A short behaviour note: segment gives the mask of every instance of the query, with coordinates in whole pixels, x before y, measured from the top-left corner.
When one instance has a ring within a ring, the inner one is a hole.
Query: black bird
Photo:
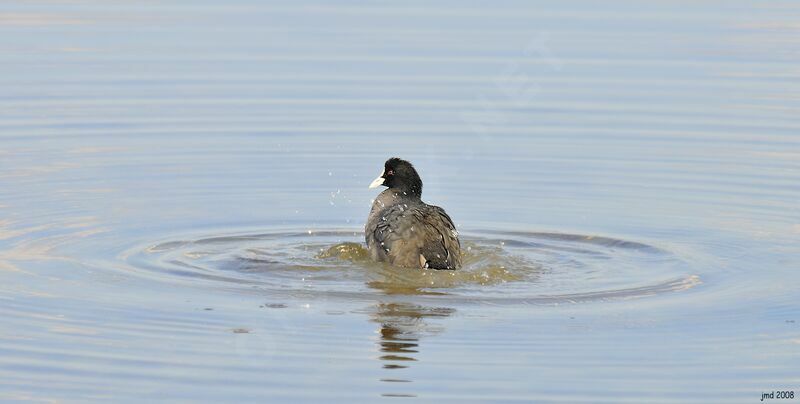
[[[387,262],[396,266],[411,268],[428,268],[448,270],[459,269],[461,265],[460,244],[457,231],[451,219],[442,208],[424,203],[421,199],[422,182],[416,170],[410,162],[395,157],[386,161],[382,174],[371,183],[369,187],[374,188],[382,185],[389,188],[379,194],[372,206],[365,228],[366,243],[371,257],[374,261]]]

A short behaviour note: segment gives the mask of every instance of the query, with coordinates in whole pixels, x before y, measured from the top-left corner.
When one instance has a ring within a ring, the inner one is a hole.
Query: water
[[[402,3],[290,4],[83,1],[6,4],[0,12],[0,310],[0,401],[261,401],[265,400],[342,401],[400,400],[590,402],[754,402],[773,390],[800,390],[799,241],[800,113],[800,7],[794,2],[608,3],[569,2],[560,4]],[[393,154],[414,161],[425,182],[424,200],[445,207],[459,228],[465,248],[465,268],[459,272],[399,271],[366,260],[361,233],[375,191],[366,186]]]

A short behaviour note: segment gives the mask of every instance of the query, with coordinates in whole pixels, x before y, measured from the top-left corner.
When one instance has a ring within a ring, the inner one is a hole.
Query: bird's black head
[[[399,158],[393,157],[385,162],[384,169],[381,175],[370,184],[370,189],[382,185],[403,192],[407,195],[420,197],[422,190],[422,182],[417,172],[411,163]]]

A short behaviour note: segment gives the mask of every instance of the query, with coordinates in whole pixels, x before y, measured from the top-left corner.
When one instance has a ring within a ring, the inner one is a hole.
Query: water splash
[[[575,302],[601,299],[642,297],[689,289],[701,281],[678,256],[662,248],[641,242],[598,236],[531,232],[481,231],[462,235],[463,268],[457,271],[443,271],[400,268],[372,261],[361,241],[363,234],[350,230],[316,230],[312,231],[281,231],[227,235],[205,235],[179,240],[169,239],[124,253],[131,270],[164,282],[176,282],[226,288],[235,285],[273,294],[287,293],[329,297],[370,298],[386,295],[418,295],[472,301],[521,302],[546,303],[565,301]]]

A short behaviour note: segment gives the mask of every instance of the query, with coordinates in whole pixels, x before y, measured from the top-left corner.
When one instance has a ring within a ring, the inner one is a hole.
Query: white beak
[[[377,178],[370,183],[369,188],[375,188],[384,184],[385,179],[383,177],[385,170],[381,172],[381,173]]]

